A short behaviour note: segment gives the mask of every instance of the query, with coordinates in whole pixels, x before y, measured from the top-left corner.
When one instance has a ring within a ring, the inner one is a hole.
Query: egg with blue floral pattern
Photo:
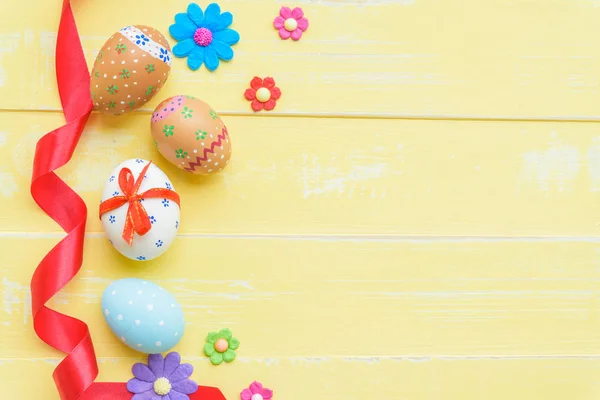
[[[103,113],[118,115],[130,112],[141,107],[152,99],[160,90],[168,79],[171,68],[172,56],[169,44],[163,35],[158,31],[148,26],[140,25],[132,25],[124,28],[110,37],[100,50],[94,63],[91,78],[90,87],[93,104],[95,109]]]
[[[122,343],[137,351],[148,354],[153,354],[166,352],[173,348],[182,338],[185,326],[184,315],[181,307],[173,295],[157,284],[148,281],[135,278],[127,278],[111,282],[103,292],[101,303],[102,311],[104,317],[111,330]]]
[[[121,254],[133,260],[144,261],[151,260],[163,254],[171,245],[175,239],[180,223],[180,199],[170,180],[164,172],[152,162],[141,159],[129,159],[118,165],[110,174],[105,184],[102,194],[99,213],[104,230],[109,241]],[[144,176],[139,175],[145,171]]]

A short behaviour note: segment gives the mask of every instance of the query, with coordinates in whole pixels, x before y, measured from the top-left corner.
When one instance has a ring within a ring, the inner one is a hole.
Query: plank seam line
[[[421,356],[417,355],[382,355],[366,356],[344,355],[306,356],[299,356],[295,355],[285,356],[277,356],[237,357],[241,361],[267,361],[284,360],[314,362],[325,362],[335,360],[365,362],[394,361],[413,361],[417,362],[430,361],[466,361],[499,360],[503,361],[516,360],[587,360],[600,361],[600,354],[571,354],[559,355],[543,354],[541,355],[425,355]],[[55,357],[1,357],[0,362],[7,361],[28,361],[59,362],[61,358]],[[97,357],[100,363],[118,360],[137,360],[136,357],[119,356],[115,357]],[[198,356],[186,356],[186,360],[201,362],[207,362],[206,357]]]
[[[582,116],[565,117],[557,116],[524,116],[520,117],[514,116],[499,116],[455,115],[433,114],[379,114],[357,113],[331,113],[275,112],[263,113],[229,111],[219,111],[220,116],[241,117],[270,118],[285,117],[301,118],[346,119],[375,119],[441,121],[488,122],[567,122],[590,123],[600,122],[600,116],[592,116],[588,117]],[[37,109],[23,109],[1,108],[0,112],[7,113],[60,113],[62,112],[59,108]],[[141,109],[133,112],[132,114],[151,114],[153,110],[145,109]],[[92,114],[99,114],[95,110]]]
[[[400,242],[414,242],[418,243],[435,242],[450,242],[454,243],[469,242],[495,243],[500,242],[539,242],[543,243],[570,242],[600,243],[600,237],[590,236],[473,236],[451,236],[384,234],[263,234],[259,233],[255,234],[199,233],[179,233],[176,237],[185,238],[214,239],[244,239],[267,240],[271,239],[290,240],[325,241]],[[65,236],[62,232],[0,232],[0,238],[58,239]],[[87,232],[85,238],[104,238],[107,236],[102,232]]]

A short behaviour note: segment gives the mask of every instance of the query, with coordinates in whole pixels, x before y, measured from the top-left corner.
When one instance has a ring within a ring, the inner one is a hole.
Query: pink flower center
[[[194,42],[200,46],[205,47],[206,47],[212,43],[213,37],[212,32],[206,28],[200,28],[195,31],[194,36]]]

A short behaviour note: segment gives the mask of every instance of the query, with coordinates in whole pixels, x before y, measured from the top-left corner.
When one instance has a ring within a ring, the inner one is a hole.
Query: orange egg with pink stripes
[[[191,96],[175,96],[162,101],[154,111],[151,118],[151,131],[155,146],[162,155],[170,162],[179,168],[191,173],[206,175],[217,173],[222,170],[229,164],[232,150],[229,133],[225,125],[213,108],[203,101]]]

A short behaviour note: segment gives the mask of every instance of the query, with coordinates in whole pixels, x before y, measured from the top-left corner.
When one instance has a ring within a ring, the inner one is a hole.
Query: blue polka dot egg
[[[131,159],[123,162],[112,171],[106,182],[102,195],[100,206],[100,217],[104,230],[109,241],[120,253],[133,260],[144,261],[153,259],[161,255],[168,249],[175,239],[180,223],[180,200],[171,182],[165,173],[153,163],[142,159]]]
[[[147,354],[164,353],[173,348],[183,336],[185,324],[183,312],[175,297],[160,286],[151,282],[135,278],[128,278],[115,281],[108,285],[103,293],[101,302],[103,315],[110,328],[120,341],[135,350]]]

